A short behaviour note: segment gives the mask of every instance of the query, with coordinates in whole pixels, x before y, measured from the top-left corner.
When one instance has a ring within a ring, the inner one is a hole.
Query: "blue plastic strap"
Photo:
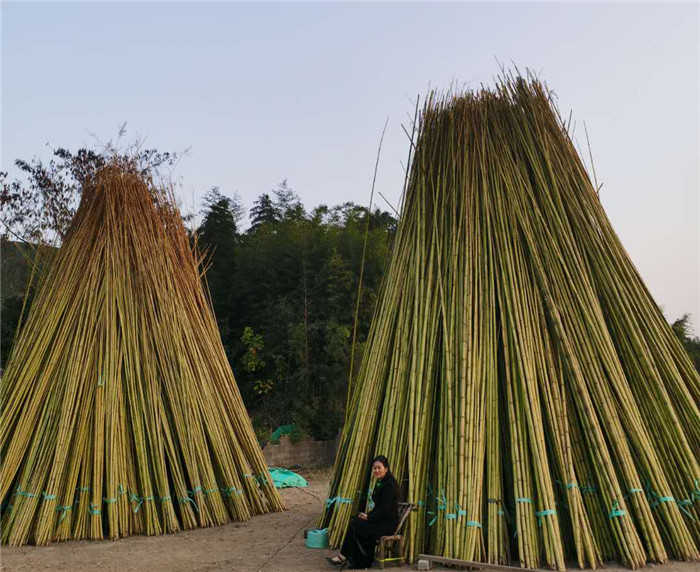
[[[532,499],[524,497],[518,497],[520,498],[516,498],[516,503],[532,503]]]
[[[570,490],[570,489],[579,488],[579,486],[577,483],[573,482],[566,484],[566,488]]]
[[[89,511],[91,515],[96,516],[94,515],[99,515],[101,514],[101,510],[99,509],[99,505],[97,504],[90,503],[89,507]]]
[[[116,497],[110,498],[104,498],[103,496],[103,502],[107,504],[109,504],[117,502],[117,498]]]
[[[54,494],[47,494],[44,490],[42,493],[43,500],[54,500],[56,499],[56,495]]]

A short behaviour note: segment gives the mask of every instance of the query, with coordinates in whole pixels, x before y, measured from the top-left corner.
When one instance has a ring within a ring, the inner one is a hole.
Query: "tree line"
[[[223,345],[259,437],[263,441],[277,426],[294,423],[306,434],[318,439],[334,438],[343,420],[353,329],[357,323],[355,360],[359,362],[398,221],[388,212],[347,202],[339,205],[320,205],[308,210],[285,180],[268,192],[259,195],[249,212],[250,227],[243,229],[245,209],[238,198],[223,195],[218,187],[210,190],[204,197],[199,225],[193,229],[192,240],[205,255],[205,279],[221,335]],[[6,238],[16,241],[2,249],[16,259],[15,264],[3,264],[3,277],[19,272],[28,275],[29,255],[23,261],[14,251],[22,248],[17,242],[60,244],[79,201],[82,186],[105,161],[104,155],[84,148],[75,153],[57,148],[50,161],[17,162],[22,178],[9,180],[7,173],[1,173],[0,207]],[[23,294],[17,291],[2,296],[2,360],[9,356],[14,333],[24,301]],[[176,155],[149,150],[137,153],[138,165],[146,176],[153,176],[158,167],[174,163]],[[362,284],[356,323],[355,310],[362,267]]]
[[[279,425],[293,424],[303,433],[318,439],[332,439],[342,426],[354,324],[357,328],[354,372],[359,364],[398,221],[388,212],[377,209],[371,211],[350,201],[336,206],[319,205],[309,211],[285,180],[271,190],[260,195],[249,210],[249,227],[243,230],[245,207],[238,198],[224,195],[215,187],[204,196],[200,224],[192,231],[192,239],[205,254],[205,285],[208,289],[226,354],[259,438],[263,441]],[[21,177],[10,180],[7,173],[0,173],[0,219],[3,223],[1,357],[3,365],[8,358],[19,318],[25,305],[25,287],[31,271],[33,244],[61,243],[78,203],[84,182],[106,161],[106,154],[83,148],[74,153],[59,147],[48,161],[16,161]],[[159,168],[175,164],[177,154],[138,149],[122,157],[147,177],[157,178]],[[671,325],[700,372],[700,339],[691,334],[688,314]],[[43,246],[40,268],[45,268],[53,249]],[[356,321],[355,313],[361,270],[363,279]],[[27,292],[29,306],[35,289],[30,287]]]

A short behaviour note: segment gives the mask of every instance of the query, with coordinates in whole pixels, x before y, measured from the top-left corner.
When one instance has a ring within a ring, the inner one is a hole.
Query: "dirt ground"
[[[303,530],[314,527],[327,491],[329,471],[303,473],[309,482],[308,489],[283,489],[281,493],[287,508],[286,512],[258,516],[245,523],[233,523],[219,527],[193,530],[166,536],[150,537],[132,537],[116,541],[85,541],[61,543],[45,547],[3,547],[0,551],[0,568],[1,572],[45,570],[78,571],[99,570],[104,571],[195,572],[328,571],[334,570],[325,560],[330,551],[309,549],[304,546]],[[653,567],[656,572],[688,572],[700,570],[700,563],[674,563]],[[627,569],[609,566],[607,572],[623,571]],[[433,570],[450,570],[436,566]]]

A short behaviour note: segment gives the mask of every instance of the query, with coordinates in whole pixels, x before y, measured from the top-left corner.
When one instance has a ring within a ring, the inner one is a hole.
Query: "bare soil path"
[[[333,570],[324,559],[331,551],[307,549],[304,545],[303,530],[314,527],[327,491],[329,471],[303,473],[309,482],[308,489],[285,489],[281,492],[288,511],[256,517],[245,523],[231,523],[225,526],[187,531],[171,535],[153,537],[137,536],[116,541],[89,541],[67,542],[44,547],[3,547],[0,551],[0,571],[5,572],[47,570],[84,572],[88,571],[207,572],[270,572],[283,571],[296,572]],[[654,567],[654,572],[700,572],[700,563],[672,563]],[[627,569],[613,565],[606,567],[606,572],[620,572]],[[446,568],[437,567],[433,570],[451,570]]]

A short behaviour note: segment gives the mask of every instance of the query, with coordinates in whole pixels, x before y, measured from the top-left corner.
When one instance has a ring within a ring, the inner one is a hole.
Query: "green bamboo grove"
[[[225,354],[207,294],[201,285],[200,258],[192,245],[170,195],[154,187],[127,164],[112,164],[102,169],[85,189],[70,231],[44,279],[17,338],[2,379],[0,399],[0,497],[2,501],[2,543],[16,545],[74,539],[114,539],[134,534],[156,535],[199,526],[212,526],[283,508],[269,474]]]
[[[370,480],[368,466],[373,455],[386,454],[407,500],[417,505],[405,530],[409,560],[424,552],[460,559],[564,570],[567,563],[594,568],[611,559],[636,569],[650,562],[698,559],[700,543],[700,379],[612,229],[593,186],[546,88],[535,79],[506,76],[491,90],[429,97],[420,112],[396,241],[358,374],[352,381],[347,415],[321,526],[328,526],[332,545],[341,544],[350,517],[365,506]]]

